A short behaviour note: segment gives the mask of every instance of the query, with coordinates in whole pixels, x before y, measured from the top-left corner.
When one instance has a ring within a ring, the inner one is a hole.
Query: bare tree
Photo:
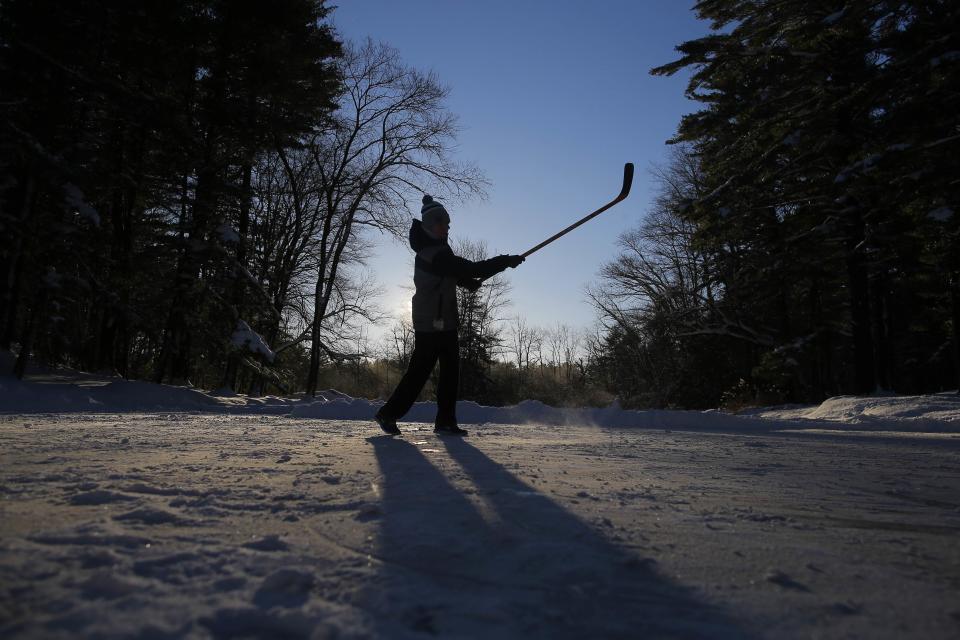
[[[690,349],[694,336],[706,334],[735,335],[759,343],[767,340],[766,331],[725,316],[722,307],[715,302],[723,296],[717,280],[717,269],[695,241],[698,226],[682,213],[690,201],[703,194],[698,157],[689,148],[675,147],[667,164],[654,170],[654,178],[658,185],[657,197],[645,220],[619,237],[620,253],[602,268],[600,286],[587,290],[606,329],[607,339],[615,338],[607,361],[616,369],[614,387],[629,380],[629,394],[644,394],[650,406],[666,406],[690,376],[683,368],[693,360]]]
[[[513,355],[518,374],[518,384],[522,388],[525,383],[526,374],[530,367],[534,354],[539,352],[542,346],[543,332],[537,327],[529,325],[523,316],[517,315],[511,319],[509,330],[509,352]],[[533,363],[538,361],[534,358]]]
[[[548,349],[550,356],[550,363],[553,368],[557,370],[561,368],[563,362],[566,345],[569,339],[570,328],[565,324],[558,322],[555,326],[547,330],[545,334]]]
[[[550,364],[555,375],[560,376],[567,382],[571,382],[573,369],[580,354],[583,341],[582,332],[575,329],[563,323],[558,322],[555,326],[544,331],[544,341],[550,357]]]
[[[583,343],[583,331],[573,328],[569,328],[564,334],[562,343],[563,365],[566,382],[569,384],[573,381],[573,373],[579,362],[582,363],[581,354],[581,350]]]
[[[695,195],[699,173],[696,162],[687,150],[675,148],[667,166],[654,168],[653,176],[659,185],[659,191],[652,210],[641,224],[619,237],[620,253],[614,260],[604,266],[601,272],[602,284],[599,288],[591,288],[588,293],[606,323],[615,323],[628,332],[636,331],[636,318],[652,307],[670,314],[677,323],[683,321],[685,311],[702,308],[701,298],[712,296],[704,258],[693,246],[694,225],[676,213],[678,204]]]
[[[336,297],[339,270],[353,242],[364,229],[401,235],[406,225],[408,205],[426,191],[460,197],[484,193],[485,180],[474,167],[458,163],[449,156],[457,133],[456,118],[443,107],[448,91],[433,74],[425,74],[401,64],[397,50],[368,40],[363,46],[346,46],[340,66],[345,88],[331,127],[318,133],[307,145],[315,166],[315,187],[324,213],[314,241],[315,280],[313,317],[311,324],[311,354],[307,393],[315,394],[321,355],[327,349],[324,322],[330,317],[329,306]],[[356,252],[353,256],[361,262],[366,256]]]
[[[384,355],[388,358],[396,362],[399,368],[404,369],[408,366],[414,348],[415,334],[411,321],[408,319],[397,319],[392,326],[389,335],[385,337]]]
[[[311,270],[309,250],[322,216],[319,200],[311,189],[309,174],[313,160],[303,151],[281,150],[262,157],[257,165],[253,182],[254,203],[252,218],[253,236],[252,272],[268,291],[277,314],[283,314],[292,300],[302,294],[310,278]],[[280,323],[268,334],[271,339],[276,339]]]
[[[321,259],[317,241],[327,216],[326,202],[318,185],[318,170],[313,154],[307,149],[280,148],[260,158],[255,168],[252,184],[253,202],[251,217],[251,270],[246,276],[259,285],[273,312],[265,321],[264,336],[277,354],[311,339],[313,332],[315,282]],[[321,318],[323,359],[338,362],[352,358],[361,329],[366,323],[378,321],[382,315],[375,302],[381,290],[372,275],[363,271],[365,257],[370,251],[370,242],[360,234],[353,234],[339,256],[339,268],[330,284],[330,294],[324,314]]]

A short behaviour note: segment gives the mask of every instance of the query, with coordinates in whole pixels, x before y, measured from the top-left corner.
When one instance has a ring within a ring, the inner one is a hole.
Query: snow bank
[[[799,407],[787,407],[760,409],[740,414],[767,420],[792,421],[814,421],[846,425],[861,430],[896,430],[907,431],[960,432],[960,395],[953,391],[936,394],[915,396],[839,396],[828,399],[819,405]]]
[[[599,427],[657,429],[751,431],[816,428],[885,431],[960,433],[960,395],[949,392],[923,396],[858,397],[846,396],[831,398],[819,405],[754,409],[733,415],[717,411],[650,410],[640,411],[624,410],[616,403],[604,408],[555,408],[534,400],[527,400],[513,406],[491,407],[468,401],[458,401],[457,414],[462,424],[503,424],[588,425]],[[252,397],[225,390],[206,392],[195,389],[61,370],[36,373],[27,381],[0,376],[0,413],[119,412],[180,411],[287,415],[293,418],[370,421],[383,401],[353,398],[333,389],[318,392],[315,397]],[[421,402],[414,405],[403,421],[432,423],[436,413],[435,402]],[[9,354],[0,353],[0,365],[9,370],[13,362]]]
[[[35,413],[89,411],[96,412],[169,410],[190,411],[210,410],[218,406],[218,401],[204,392],[183,387],[160,385],[139,381],[118,380],[104,383],[73,384],[69,383],[42,383],[18,381],[14,378],[0,377],[0,413]]]

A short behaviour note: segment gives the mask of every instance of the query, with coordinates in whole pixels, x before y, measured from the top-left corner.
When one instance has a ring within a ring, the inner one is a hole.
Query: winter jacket
[[[480,281],[502,271],[510,265],[510,256],[500,256],[482,261],[474,262],[455,255],[445,239],[437,240],[428,235],[422,227],[420,220],[414,219],[410,228],[409,239],[411,248],[416,252],[414,276],[415,291],[412,301],[412,318],[414,331],[421,332],[449,331],[458,329],[456,289],[458,285],[473,289],[480,287]]]

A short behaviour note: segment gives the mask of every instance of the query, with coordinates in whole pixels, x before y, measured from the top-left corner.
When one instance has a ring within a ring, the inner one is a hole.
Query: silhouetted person
[[[415,291],[412,301],[412,316],[415,339],[414,349],[406,372],[389,399],[376,414],[375,419],[387,434],[400,434],[396,422],[409,411],[439,359],[439,378],[436,392],[438,408],[434,432],[445,434],[467,435],[457,424],[456,407],[459,378],[458,317],[456,289],[458,285],[474,291],[480,287],[483,280],[510,267],[516,267],[525,260],[520,255],[502,255],[486,260],[474,262],[455,255],[447,242],[451,219],[442,204],[425,194],[421,211],[421,220],[413,219],[409,235],[410,246],[416,252],[414,276]]]

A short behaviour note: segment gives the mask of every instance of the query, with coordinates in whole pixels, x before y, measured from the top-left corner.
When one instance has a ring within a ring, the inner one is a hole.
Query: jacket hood
[[[419,252],[425,248],[436,245],[443,245],[447,243],[444,239],[438,240],[430,237],[423,228],[420,219],[413,219],[409,233],[409,242],[410,246],[415,252]]]

